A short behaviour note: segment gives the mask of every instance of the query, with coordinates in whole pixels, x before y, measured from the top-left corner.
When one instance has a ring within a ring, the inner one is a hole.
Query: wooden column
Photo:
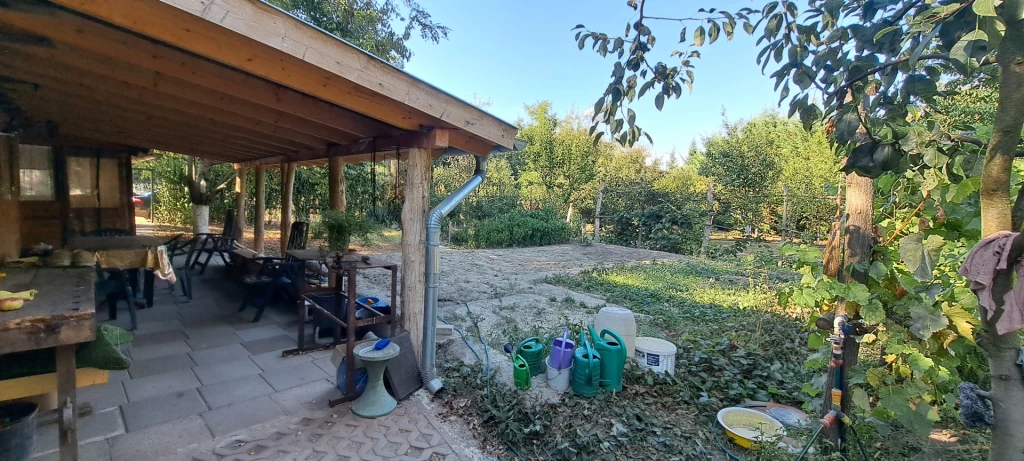
[[[402,212],[402,240],[401,321],[404,329],[410,333],[412,344],[417,357],[421,357],[423,332],[425,284],[425,245],[426,231],[425,227],[426,217],[429,210],[429,190],[431,182],[432,151],[428,149],[409,149],[406,175],[405,200]]]
[[[5,217],[0,222],[0,235],[4,236],[0,241],[0,260],[17,258],[20,256],[21,238],[20,207],[20,183],[18,141],[16,137],[8,135],[0,135],[0,214]]]
[[[55,349],[57,382],[57,396],[59,457],[61,461],[77,461],[79,452],[77,424],[77,417],[78,409],[76,391],[76,361],[75,352],[76,348],[75,344],[57,346]]]
[[[254,223],[254,239],[253,250],[258,253],[262,253],[264,249],[265,201],[265,166],[257,166],[255,169],[255,191],[256,197]]]
[[[331,209],[339,211],[345,211],[347,206],[346,199],[346,181],[344,173],[344,165],[342,157],[333,157],[329,159],[329,205]]]
[[[281,256],[283,256],[288,243],[290,227],[292,220],[292,199],[295,171],[296,165],[293,163],[281,163],[282,178],[281,183],[281,222],[280,226],[281,232],[281,238],[280,242]]]
[[[235,163],[235,170],[236,174],[235,185],[236,199],[235,208],[236,210],[234,234],[237,241],[241,243],[244,239],[245,219],[245,207],[247,188],[247,169]]]

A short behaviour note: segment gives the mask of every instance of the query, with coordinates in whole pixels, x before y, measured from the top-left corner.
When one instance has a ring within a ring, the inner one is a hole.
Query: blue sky
[[[493,102],[488,111],[512,123],[524,115],[523,105],[549,99],[560,116],[574,108],[580,113],[590,108],[607,85],[613,61],[602,58],[588,48],[580,52],[570,29],[579,23],[606,33],[622,33],[627,22],[636,19],[624,0],[553,0],[541,1],[447,0],[418,0],[437,21],[451,28],[449,39],[436,45],[415,38],[410,45],[415,55],[406,66],[407,71],[456,96],[471,102],[475,97]],[[739,34],[730,43],[722,39],[701,49],[703,56],[698,62],[693,93],[671,101],[659,113],[654,107],[652,93],[632,105],[638,116],[638,123],[650,132],[654,139],[653,152],[662,157],[674,148],[683,156],[692,141],[721,127],[721,112],[724,106],[729,119],[748,118],[777,105],[772,81],[761,73],[755,62],[758,51],[753,38]],[[678,40],[678,25],[674,23],[655,23],[650,25],[659,39],[658,58],[666,60]],[[648,3],[648,10],[665,16],[695,13],[700,3],[662,0]],[[752,1],[732,0],[702,3],[732,10],[745,6],[757,6]]]

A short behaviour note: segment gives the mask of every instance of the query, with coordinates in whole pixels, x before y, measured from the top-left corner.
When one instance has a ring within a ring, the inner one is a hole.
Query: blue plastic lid
[[[374,345],[374,350],[382,350],[386,348],[391,342],[390,339],[384,338],[386,339],[381,339],[377,341]]]

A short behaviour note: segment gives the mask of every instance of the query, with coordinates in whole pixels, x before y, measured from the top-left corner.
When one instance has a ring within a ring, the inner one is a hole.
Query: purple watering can
[[[558,370],[562,370],[570,368],[572,364],[575,344],[572,340],[568,339],[568,329],[565,327],[562,338],[552,340],[551,350],[549,358],[549,365]]]

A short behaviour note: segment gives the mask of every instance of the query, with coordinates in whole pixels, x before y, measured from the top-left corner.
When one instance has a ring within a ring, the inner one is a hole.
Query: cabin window
[[[71,208],[113,208],[122,206],[120,186],[121,182],[118,175],[118,158],[67,157],[68,172],[69,204]]]
[[[20,199],[24,201],[53,201],[55,198],[53,160],[52,148],[44,146],[24,145],[18,145],[19,154],[20,192]]]

